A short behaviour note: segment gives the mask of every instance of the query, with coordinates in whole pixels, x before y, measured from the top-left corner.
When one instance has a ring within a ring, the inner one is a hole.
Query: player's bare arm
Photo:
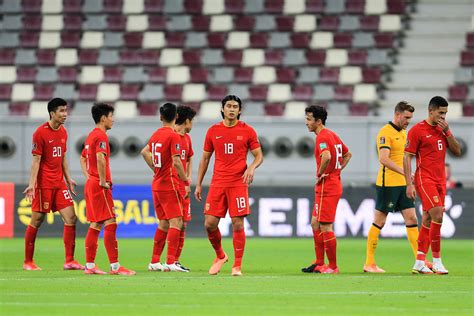
[[[187,177],[180,158],[180,155],[174,155],[173,158],[173,165],[176,170],[177,170],[178,176],[182,181],[187,181]]]
[[[89,176],[89,175],[87,171],[87,159],[81,155],[80,160],[81,169],[86,180],[88,180]]]
[[[185,186],[185,191],[186,193],[185,198],[187,198],[190,196],[191,192],[191,187],[190,187],[192,179],[192,161],[193,161],[192,157],[188,157],[186,171],[186,175],[188,184],[189,185]]]
[[[448,147],[451,152],[456,156],[460,156],[461,154],[461,148],[459,143],[453,135],[451,131],[450,130],[449,125],[446,120],[442,119],[440,119],[438,123],[438,127],[439,125],[443,130],[447,137]]]
[[[62,168],[65,180],[66,180],[66,183],[71,193],[75,196],[77,195],[75,189],[77,184],[76,183],[71,177],[70,173],[69,168],[68,162],[66,158],[66,154],[63,155],[62,164]]]
[[[197,182],[195,192],[195,197],[198,201],[202,201],[202,182],[207,171],[208,167],[212,154],[212,152],[208,152],[204,151],[199,165],[197,178]]]
[[[263,160],[263,153],[260,147],[250,151],[254,157],[254,160],[247,168],[245,172],[242,177],[243,179],[243,183],[250,184],[254,181],[253,180],[256,168],[257,168],[262,164]]]
[[[41,157],[40,155],[33,155],[32,160],[31,172],[30,177],[29,184],[28,186],[23,192],[27,201],[31,202],[35,196],[35,190],[37,179],[37,177],[39,170],[40,165]]]
[[[389,169],[402,175],[404,175],[403,169],[390,159],[390,149],[388,148],[381,148],[379,152],[379,160],[381,164]]]
[[[341,170],[342,170],[346,167],[350,160],[352,156],[351,152],[348,151],[344,156],[343,154],[341,165]]]
[[[147,144],[143,149],[142,148],[141,154],[146,163],[153,172],[154,170],[154,166],[151,153]]]
[[[105,153],[100,152],[96,154],[97,158],[97,168],[100,180],[99,185],[104,188],[106,189],[110,189],[110,185],[106,180],[106,157]]]
[[[331,159],[331,153],[327,150],[323,152],[322,152],[320,156],[321,158],[321,163],[319,169],[317,173],[317,183],[318,183],[328,175],[324,173],[327,168]]]
[[[406,193],[407,197],[414,200],[416,197],[416,192],[415,188],[413,184],[411,172],[411,163],[413,155],[409,153],[405,152],[403,162],[403,168],[405,179],[407,184]]]

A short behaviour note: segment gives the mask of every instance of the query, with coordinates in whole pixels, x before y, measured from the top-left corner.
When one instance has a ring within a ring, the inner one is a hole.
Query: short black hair
[[[166,122],[171,122],[176,119],[177,113],[177,107],[175,104],[171,103],[166,103],[162,105],[159,110],[160,112],[160,114]]]
[[[92,116],[95,123],[98,124],[100,121],[102,116],[104,116],[108,117],[110,113],[114,113],[114,107],[106,103],[94,103],[94,104],[91,109]]]
[[[415,109],[408,101],[400,101],[396,106],[394,110],[394,112],[399,113],[403,113],[404,111],[408,111],[412,113],[416,110]]]
[[[325,124],[327,117],[328,114],[325,108],[321,106],[316,105],[312,105],[307,107],[306,107],[305,111],[306,115],[308,113],[312,113],[315,120],[320,119],[321,119],[323,125],[325,125]]]
[[[229,101],[236,101],[239,105],[239,111],[243,110],[242,109],[242,104],[241,100],[238,96],[232,95],[228,95],[222,99],[221,104],[222,102],[222,109],[224,109],[225,103]],[[224,118],[224,115],[222,111],[221,114],[222,118]],[[240,119],[240,114],[238,114],[237,119]]]
[[[429,103],[429,110],[436,110],[440,108],[441,107],[448,107],[448,103],[446,99],[440,96],[436,96],[432,98]]]
[[[55,112],[60,106],[66,106],[67,104],[67,103],[64,99],[60,98],[53,98],[53,99],[49,101],[47,105],[48,113],[51,119],[51,112]]]
[[[196,111],[192,108],[188,106],[182,105],[181,105],[177,107],[177,114],[178,116],[175,123],[178,125],[184,124],[187,119],[190,119],[188,120],[192,121],[196,114]]]

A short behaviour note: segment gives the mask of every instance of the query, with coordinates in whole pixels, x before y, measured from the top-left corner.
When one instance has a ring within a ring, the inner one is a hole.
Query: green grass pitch
[[[302,274],[300,268],[309,264],[314,256],[312,239],[248,239],[243,265],[243,277],[230,277],[233,254],[231,239],[223,239],[224,248],[231,258],[218,276],[208,276],[207,271],[214,255],[207,239],[187,238],[181,262],[193,270],[189,273],[146,272],[152,249],[152,239],[119,239],[120,263],[137,271],[135,277],[85,275],[80,271],[62,271],[63,246],[60,238],[48,239],[40,236],[37,240],[35,261],[44,271],[22,271],[23,249],[23,239],[0,240],[0,315],[7,315],[201,315],[298,315],[303,314],[338,315],[436,315],[440,314],[457,315],[473,315],[474,240],[443,240],[442,249],[445,265],[450,271],[450,275],[413,275],[409,272],[414,261],[407,240],[380,240],[377,255],[377,263],[388,272],[383,275],[369,275],[361,272],[365,257],[365,239],[338,239],[338,261],[341,275]],[[97,260],[97,265],[105,270],[109,267],[101,238]],[[84,263],[84,239],[78,239],[76,248],[77,258]]]

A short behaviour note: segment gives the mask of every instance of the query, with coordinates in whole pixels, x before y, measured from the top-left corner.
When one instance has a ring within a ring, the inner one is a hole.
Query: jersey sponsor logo
[[[65,139],[61,139],[61,143],[65,143]]]
[[[385,144],[385,137],[380,137],[380,144]]]
[[[237,140],[243,140],[243,136],[237,136]]]
[[[321,151],[323,149],[325,149],[327,148],[327,144],[325,143],[320,143],[319,148],[320,146]]]
[[[55,140],[50,140],[47,142],[51,143]]]
[[[240,213],[246,210],[244,209],[238,209],[237,212]]]
[[[216,136],[216,139],[219,139],[223,137],[224,136]]]
[[[106,147],[106,142],[100,142],[99,147],[100,149],[104,149],[105,151]]]
[[[433,135],[426,135],[426,138],[429,138]]]

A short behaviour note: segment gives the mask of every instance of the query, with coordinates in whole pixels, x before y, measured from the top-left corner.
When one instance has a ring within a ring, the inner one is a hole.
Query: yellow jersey
[[[378,133],[376,142],[377,144],[377,151],[380,158],[380,149],[387,148],[390,150],[389,159],[402,168],[403,168],[403,163],[404,151],[407,139],[407,132],[403,129],[390,122],[382,127]],[[406,183],[404,176],[380,164],[379,170],[376,183],[377,186],[393,187],[394,186],[404,186]]]

